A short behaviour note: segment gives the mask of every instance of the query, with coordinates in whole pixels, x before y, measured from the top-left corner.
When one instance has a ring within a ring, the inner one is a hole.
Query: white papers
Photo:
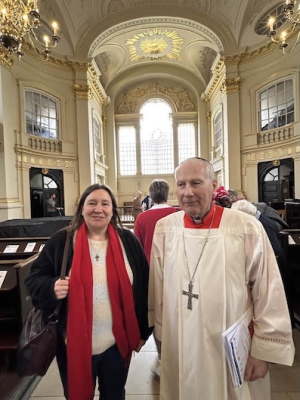
[[[249,354],[251,346],[251,338],[248,327],[253,315],[252,312],[252,305],[245,314],[243,314],[241,318],[222,334],[224,341],[226,356],[234,387],[240,387],[244,381],[244,377],[245,369]]]
[[[293,244],[297,244],[296,243],[291,235],[288,235],[288,243],[289,245]]]
[[[7,271],[0,271],[0,287],[1,289],[4,280],[7,273]]]
[[[45,245],[46,244],[41,244],[39,248],[39,252],[41,252]]]
[[[3,253],[16,253],[19,247],[19,245],[7,245],[4,250]]]
[[[25,246],[24,252],[33,252],[34,248],[35,248],[36,242],[29,242],[28,244],[27,242],[26,248]]]

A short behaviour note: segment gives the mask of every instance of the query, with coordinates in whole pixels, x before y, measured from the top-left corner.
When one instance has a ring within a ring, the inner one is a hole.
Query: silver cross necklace
[[[188,274],[189,283],[188,284],[188,291],[182,290],[182,294],[188,296],[188,300],[187,309],[192,310],[192,298],[198,299],[198,294],[194,294],[193,291],[193,283],[195,275],[205,248],[208,241],[208,239],[211,229],[215,214],[215,207],[214,209],[212,219],[209,228],[201,251],[195,268],[193,273],[191,277],[190,272],[190,271],[188,263],[185,241],[184,230],[183,233],[183,243],[184,251],[185,263]]]

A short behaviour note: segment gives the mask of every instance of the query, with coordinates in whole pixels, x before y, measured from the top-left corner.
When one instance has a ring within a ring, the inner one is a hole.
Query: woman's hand
[[[57,299],[63,299],[66,297],[67,297],[69,289],[69,277],[65,277],[65,280],[59,279],[55,282],[54,288],[54,292]]]
[[[254,381],[260,378],[264,378],[266,375],[268,371],[269,367],[269,363],[265,361],[256,358],[250,355],[249,355],[246,366],[245,370],[244,379],[247,381]]]
[[[147,341],[143,340],[140,340],[139,344],[136,350],[134,351],[139,352],[142,347],[145,343]]]

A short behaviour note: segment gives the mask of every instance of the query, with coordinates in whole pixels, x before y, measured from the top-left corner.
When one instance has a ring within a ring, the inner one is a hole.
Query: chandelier
[[[288,41],[290,37],[294,36],[294,33],[298,32],[296,39],[290,51],[289,52],[293,51],[299,41],[300,37],[300,4],[295,0],[286,0],[286,3],[283,9],[283,17],[291,24],[287,30],[283,31],[279,37],[275,40],[275,36],[277,32],[274,28],[274,24],[276,23],[276,19],[274,17],[270,17],[268,24],[270,29],[267,35],[274,42],[279,44],[279,49],[282,49],[284,54],[286,54],[286,49],[288,45]]]
[[[26,39],[30,42],[37,54],[39,54],[35,48],[34,41],[40,45],[43,49],[43,53],[48,60],[52,48],[55,48],[60,40],[60,38],[57,34],[58,26],[56,22],[52,22],[53,33],[51,37],[45,35],[42,42],[37,35],[37,29],[41,27],[42,25],[37,4],[37,0],[29,0],[26,6],[22,0],[0,0],[0,43],[2,47],[0,45],[0,52],[5,51],[11,54],[16,54],[19,61],[24,54],[22,51],[22,44],[24,39]]]

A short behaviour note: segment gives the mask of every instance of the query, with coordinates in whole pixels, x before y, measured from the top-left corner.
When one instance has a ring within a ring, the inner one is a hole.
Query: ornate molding
[[[227,94],[239,92],[240,88],[240,84],[241,82],[240,77],[236,77],[236,78],[225,79],[222,83],[220,89],[221,93],[226,94],[227,92]]]
[[[74,84],[75,97],[76,99],[85,100],[90,100],[93,98],[93,94],[92,89],[89,85],[84,85]]]
[[[182,87],[180,90],[175,90],[171,87],[166,87],[156,82],[151,82],[151,83],[139,86],[139,87],[124,92],[123,99],[120,105],[117,107],[116,114],[121,114],[136,113],[138,104],[140,103],[142,99],[148,95],[155,94],[161,94],[165,96],[170,98],[175,105],[178,112],[189,111],[194,111],[195,106],[189,97],[188,91]]]
[[[223,57],[220,57],[213,69],[213,75],[204,93],[202,93],[201,98],[206,102],[208,102],[216,89],[220,84],[224,73],[225,66]]]
[[[249,52],[245,51],[245,52],[233,55],[228,56],[224,56],[225,64],[228,65],[235,65],[243,63],[250,62],[257,60],[274,52],[278,50],[278,44],[270,41],[266,45],[259,47],[259,48]]]
[[[92,90],[92,94],[95,93],[99,100],[102,105],[106,106],[110,103],[110,99],[107,95],[102,85],[101,85],[99,72],[97,72],[93,65],[91,65],[88,70],[90,87]]]
[[[220,51],[224,51],[223,45],[220,39],[214,32],[203,25],[194,21],[177,18],[163,17],[152,17],[150,18],[145,18],[137,19],[118,24],[108,29],[96,38],[91,45],[88,53],[88,57],[93,57],[95,52],[101,45],[104,40],[113,35],[118,33],[121,30],[126,30],[129,28],[136,28],[141,29],[145,26],[147,26],[155,24],[155,26],[163,26],[170,23],[178,27],[184,28],[195,29],[198,33],[202,33],[211,39],[212,43],[215,43]],[[78,52],[83,45],[84,38],[79,45]]]

